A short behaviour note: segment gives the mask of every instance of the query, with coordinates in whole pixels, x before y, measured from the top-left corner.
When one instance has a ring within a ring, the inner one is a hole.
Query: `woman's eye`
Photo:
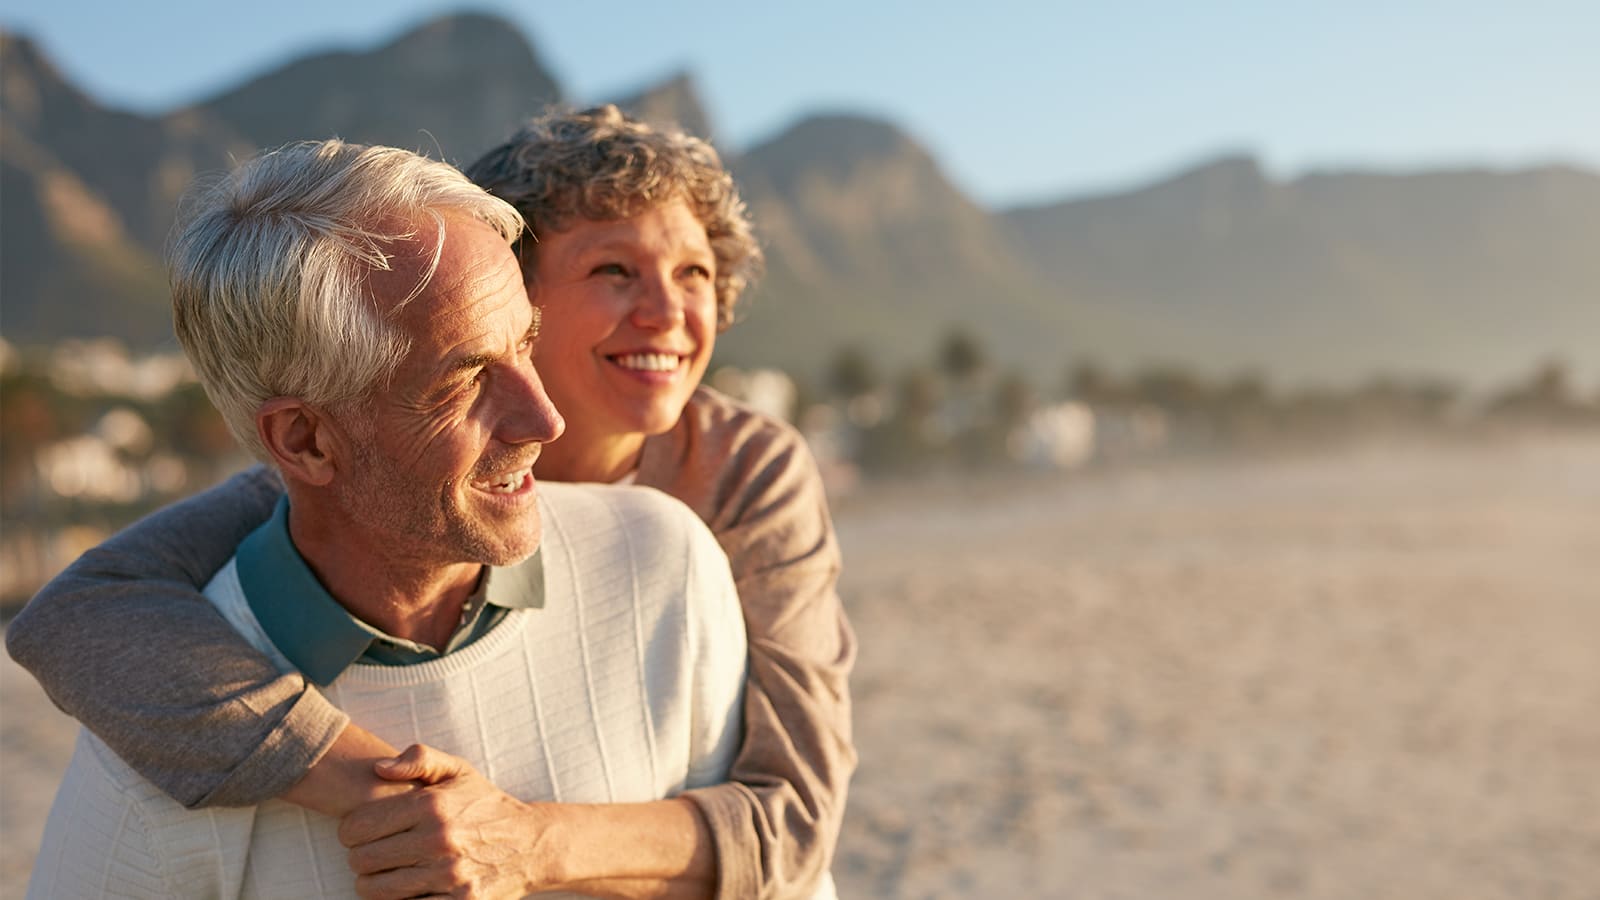
[[[618,263],[603,263],[594,268],[592,274],[605,275],[625,276],[627,272],[624,266]]]

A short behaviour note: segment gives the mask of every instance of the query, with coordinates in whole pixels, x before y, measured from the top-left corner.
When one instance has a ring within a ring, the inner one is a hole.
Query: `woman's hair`
[[[261,403],[276,396],[292,396],[321,407],[359,400],[387,383],[410,345],[388,317],[423,291],[431,278],[445,239],[445,213],[452,212],[486,222],[511,242],[522,232],[523,222],[513,208],[474,185],[453,167],[402,150],[332,141],[294,143],[253,158],[216,182],[199,187],[187,200],[168,252],[175,330],[212,401],[241,445],[263,461],[270,461],[254,422]],[[382,312],[368,293],[367,277],[373,270],[388,270],[396,241],[432,242],[432,258],[411,294]]]
[[[743,290],[760,274],[763,261],[743,200],[713,147],[675,127],[656,127],[628,117],[610,104],[577,112],[556,110],[528,121],[514,135],[466,168],[468,178],[519,210],[534,238],[571,227],[577,220],[614,221],[627,218],[667,202],[682,199],[705,228],[716,263],[716,291],[719,330],[734,322],[734,308]],[[522,254],[538,253],[525,239],[519,249]],[[531,277],[531,256],[523,255],[525,272]]]

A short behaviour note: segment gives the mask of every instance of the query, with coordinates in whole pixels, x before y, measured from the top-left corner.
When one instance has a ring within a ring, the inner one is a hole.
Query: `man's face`
[[[377,392],[350,425],[355,461],[336,479],[342,502],[364,526],[376,529],[388,552],[399,551],[418,563],[510,565],[535,551],[542,532],[531,468],[544,443],[557,438],[565,427],[531,363],[536,327],[514,255],[493,228],[463,215],[446,215],[446,237],[438,267],[426,290],[399,311],[395,322],[413,343],[387,390]],[[419,261],[432,246],[424,239],[398,256],[394,272],[374,273],[370,283],[376,297],[406,297],[420,276]]]
[[[568,441],[571,446],[623,436],[639,439],[671,429],[706,370],[714,347],[717,315],[715,292],[716,262],[704,227],[685,203],[674,200],[624,220],[604,222],[580,220],[566,230],[541,236],[527,293],[542,312],[539,369],[557,406],[575,413]]]

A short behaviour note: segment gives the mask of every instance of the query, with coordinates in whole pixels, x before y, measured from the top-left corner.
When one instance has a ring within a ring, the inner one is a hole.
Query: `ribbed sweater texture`
[[[354,664],[326,689],[328,699],[361,725],[396,746],[424,743],[464,757],[497,786],[520,799],[577,802],[644,802],[724,781],[737,749],[746,653],[743,621],[727,562],[708,529],[685,506],[652,489],[542,484],[545,607],[513,611],[483,639],[438,660],[405,668]],[[57,796],[30,885],[29,897],[354,897],[354,884],[334,820],[279,801],[235,809],[186,810],[125,764],[85,730]],[[205,594],[246,639],[286,669],[289,665],[256,623],[231,562],[209,584]]]

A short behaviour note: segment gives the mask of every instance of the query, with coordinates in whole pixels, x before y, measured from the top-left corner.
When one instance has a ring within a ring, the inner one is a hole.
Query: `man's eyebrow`
[[[502,359],[504,355],[496,353],[474,353],[459,358],[451,362],[447,368],[446,374],[451,375],[464,371],[484,367]],[[532,342],[538,339],[540,322],[539,309],[535,306],[533,320],[519,342]]]
[[[455,359],[447,368],[447,374],[453,375],[465,371],[484,367],[494,362],[500,358],[500,354],[488,353],[475,353]]]

